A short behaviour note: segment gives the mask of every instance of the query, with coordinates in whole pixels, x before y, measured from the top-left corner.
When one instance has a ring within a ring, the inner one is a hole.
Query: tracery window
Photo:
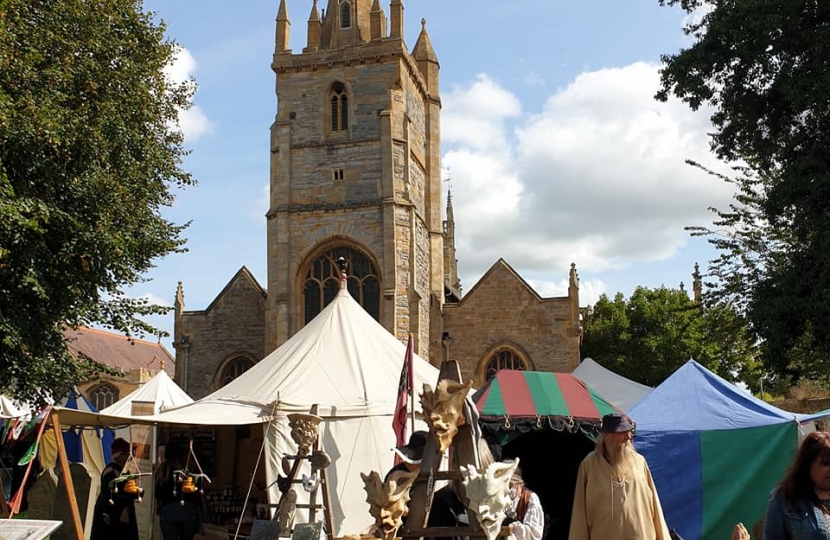
[[[218,380],[220,388],[226,385],[241,375],[253,366],[255,364],[251,359],[244,356],[237,356],[227,363],[225,365],[222,369],[220,376]]]
[[[303,283],[304,311],[304,324],[308,323],[334,299],[340,289],[339,269],[338,258],[343,257],[346,263],[347,288],[352,297],[375,319],[379,321],[380,293],[380,284],[377,270],[367,256],[357,249],[347,246],[340,246],[326,251],[309,264]]]
[[[331,116],[331,131],[336,132],[347,131],[348,127],[348,97],[345,86],[341,82],[337,82],[332,85],[330,94]]]
[[[506,348],[502,348],[495,351],[488,361],[485,371],[485,380],[491,379],[498,371],[503,369],[518,370],[527,370],[528,367],[523,359],[516,354],[512,349]]]
[[[351,27],[351,3],[347,1],[343,1],[340,6],[340,18],[341,28],[345,29]]]
[[[90,401],[95,407],[99,411],[104,408],[109,407],[119,400],[120,396],[120,392],[114,385],[104,382],[102,382],[89,390],[88,393]]]

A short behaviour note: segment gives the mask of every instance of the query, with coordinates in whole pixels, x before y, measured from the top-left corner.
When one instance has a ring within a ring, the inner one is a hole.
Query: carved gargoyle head
[[[465,384],[446,379],[442,379],[434,392],[429,384],[424,384],[420,399],[426,421],[442,452],[447,451],[459,427],[464,425],[466,421],[463,412],[464,401],[472,385],[472,380]]]
[[[392,472],[384,483],[377,471],[373,471],[368,475],[361,473],[367,495],[366,501],[370,506],[370,514],[374,517],[376,526],[383,540],[393,540],[398,529],[402,523],[401,518],[408,514],[409,491],[419,472],[397,471]]]
[[[473,512],[489,540],[495,540],[498,536],[506,511],[510,508],[509,489],[509,482],[519,463],[518,459],[511,461],[492,463],[483,469],[475,469],[472,465],[459,467],[469,502],[468,508]]]

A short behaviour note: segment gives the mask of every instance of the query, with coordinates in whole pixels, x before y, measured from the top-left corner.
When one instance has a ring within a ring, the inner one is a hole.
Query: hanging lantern
[[[182,485],[182,493],[193,493],[197,491],[197,488],[195,484],[194,480],[192,476],[188,476]]]
[[[124,493],[135,495],[139,494],[142,490],[138,485],[134,478],[129,478],[126,482],[123,488]]]

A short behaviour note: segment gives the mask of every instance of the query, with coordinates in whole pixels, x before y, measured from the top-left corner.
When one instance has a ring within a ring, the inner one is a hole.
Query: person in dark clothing
[[[138,540],[139,536],[135,508],[136,494],[125,493],[122,485],[118,488],[114,481],[121,476],[122,470],[130,455],[130,443],[122,438],[118,438],[111,444],[112,460],[103,471],[101,477],[100,491],[95,504],[93,521],[90,540]]]
[[[163,540],[193,540],[201,525],[201,495],[198,489],[186,487],[187,477],[175,471],[185,471],[185,450],[178,445],[168,444],[165,448],[165,459],[156,470],[155,481],[155,496],[157,500],[157,507],[160,517],[160,526]]]

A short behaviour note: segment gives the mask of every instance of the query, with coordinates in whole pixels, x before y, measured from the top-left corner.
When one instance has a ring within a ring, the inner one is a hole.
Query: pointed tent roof
[[[571,374],[574,375],[622,410],[627,411],[651,392],[653,388],[628,379],[606,368],[591,358],[585,358]]]
[[[689,360],[629,411],[630,416],[634,419],[640,432],[655,431],[700,431],[748,428],[809,419],[816,415],[802,415],[781,410],[757,398],[718,376],[693,360]]]
[[[101,410],[100,414],[115,416],[132,416],[133,402],[153,403],[153,414],[157,414],[163,410],[184,405],[193,402],[192,398],[173,381],[165,371],[160,371],[134,391],[112,405]]]
[[[246,424],[266,421],[275,408],[281,412],[308,412],[311,405],[318,404],[320,417],[335,417],[393,415],[397,397],[399,380],[406,346],[376,321],[342,288],[335,299],[317,316],[285,343],[236,379],[213,393],[189,405],[157,415],[159,421],[199,424]],[[416,355],[413,360],[414,388],[421,388],[424,383],[435,384],[438,379],[438,369]]]
[[[307,412],[314,403],[318,405],[318,415],[325,417],[349,417],[393,414],[397,397],[399,379],[406,347],[365,311],[344,288],[336,298],[308,324],[277,349],[229,384],[200,400],[152,416],[96,415],[75,414],[68,410],[60,410],[62,423],[80,425],[122,425],[132,423],[160,423],[206,425],[240,425],[267,422],[275,410],[282,413]],[[414,389],[420,389],[424,383],[434,385],[438,379],[439,370],[415,354],[413,364]]]

